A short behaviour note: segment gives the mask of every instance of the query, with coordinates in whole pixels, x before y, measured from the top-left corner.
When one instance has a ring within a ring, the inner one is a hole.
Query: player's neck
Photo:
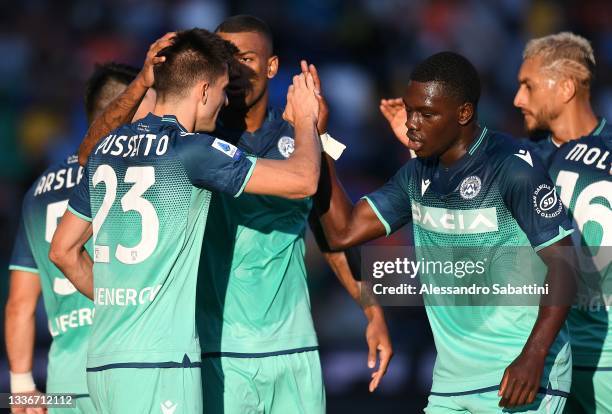
[[[552,140],[558,144],[562,144],[589,134],[597,127],[598,120],[592,109],[589,100],[585,102],[577,103],[570,103],[564,110],[557,119],[551,122]]]
[[[268,102],[268,92],[266,91],[262,97],[252,106],[250,107],[245,116],[244,120],[246,128],[246,131],[252,133],[256,131],[261,128],[265,120],[267,114]]]
[[[179,103],[161,103],[158,101],[154,107],[153,114],[157,116],[171,115],[175,116],[177,120],[189,133],[195,131],[196,115],[193,109]]]
[[[477,136],[477,133],[480,132],[477,124],[474,122],[463,129],[458,139],[454,141],[451,145],[439,158],[442,165],[449,167],[463,157],[467,152],[470,146]]]
[[[220,117],[225,127],[236,130],[245,131],[252,133],[261,128],[265,120],[267,114],[268,100],[268,92],[266,91],[251,107],[245,108],[236,108],[230,107],[226,108],[220,113]]]

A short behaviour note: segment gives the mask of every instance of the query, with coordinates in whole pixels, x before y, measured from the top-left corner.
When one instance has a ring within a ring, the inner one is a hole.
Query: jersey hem
[[[223,341],[215,346],[207,345],[201,342],[202,353],[215,353],[220,352],[224,353],[255,354],[262,353],[283,352],[287,350],[298,349],[309,347],[318,347],[318,342],[315,334],[311,334],[303,337],[293,337],[284,341],[281,339],[249,342],[237,340],[227,341]]]
[[[163,364],[174,363],[183,364],[186,358],[191,362],[200,362],[201,354],[200,350],[187,352],[183,351],[176,351],[156,352],[148,350],[136,350],[128,352],[117,352],[98,355],[89,355],[87,361],[87,370],[101,366],[130,363],[129,364],[139,363],[150,364]]]
[[[384,218],[374,203],[368,196],[365,196],[361,199],[365,199],[368,203],[374,212],[385,228],[386,234],[388,237],[391,233],[391,229],[389,224]]]
[[[39,274],[39,270],[37,268],[33,268],[25,266],[13,265],[9,265],[8,269],[9,269],[10,272],[12,270],[23,271],[31,273]]]
[[[258,358],[271,357],[283,355],[288,355],[297,353],[312,352],[318,352],[319,348],[318,346],[314,346],[310,347],[306,347],[290,349],[272,352],[254,353],[226,352],[202,352],[202,358],[216,358],[220,357],[243,358]]]
[[[76,216],[86,221],[91,222],[92,220],[91,218],[81,213],[76,210],[69,204],[67,208],[68,212],[69,211]]]

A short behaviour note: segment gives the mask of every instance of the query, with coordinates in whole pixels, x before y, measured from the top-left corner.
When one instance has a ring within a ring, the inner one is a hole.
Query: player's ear
[[[469,102],[465,102],[458,107],[457,112],[457,118],[458,122],[461,126],[465,126],[471,121],[474,116],[474,108],[473,104]]]
[[[278,69],[279,61],[278,56],[275,55],[268,58],[267,67],[267,79],[271,79],[275,77],[278,71]]]
[[[560,81],[559,86],[562,100],[565,103],[569,102],[576,94],[577,89],[576,84],[574,80],[569,78],[565,78]]]
[[[198,88],[200,100],[202,104],[202,105],[206,105],[208,96],[209,84],[208,82],[202,82],[199,86]]]

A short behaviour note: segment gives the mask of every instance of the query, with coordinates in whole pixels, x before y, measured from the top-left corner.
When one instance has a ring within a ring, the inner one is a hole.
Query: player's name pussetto
[[[439,286],[431,284],[423,284],[419,287],[405,283],[398,286],[385,286],[382,284],[375,284],[371,287],[375,295],[419,295],[423,294],[432,295],[548,295],[549,291],[549,285],[545,283],[542,287],[537,284],[528,284],[515,286],[510,284],[494,284],[491,286],[482,286],[475,284],[464,286]]]
[[[129,157],[156,155],[160,156],[165,154],[168,148],[169,137],[166,133],[160,137],[155,134],[148,133],[129,136],[125,135],[109,135],[100,142],[96,148],[94,154],[102,153],[114,156]]]

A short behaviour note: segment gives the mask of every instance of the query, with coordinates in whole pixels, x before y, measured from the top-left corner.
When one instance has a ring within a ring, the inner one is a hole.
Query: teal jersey
[[[173,116],[158,117],[150,114],[138,122],[121,127],[102,140],[91,152],[82,182],[71,197],[68,209],[85,220],[93,220],[94,297],[96,316],[89,346],[87,368],[89,372],[120,367],[189,367],[200,360],[200,349],[195,323],[195,296],[199,257],[210,199],[210,189],[238,196],[244,188],[256,164],[233,145],[204,134],[187,133]]]
[[[197,317],[203,352],[231,356],[251,356],[257,354],[284,353],[316,348],[317,340],[312,319],[304,260],[305,250],[304,238],[312,203],[310,199],[290,200],[276,197],[245,194],[238,198],[215,192],[212,197],[208,222],[204,237],[198,286]],[[293,151],[293,129],[283,118],[280,111],[270,110],[262,127],[253,134],[219,127],[215,133],[220,137],[235,143],[244,152],[258,157],[283,160]]]
[[[465,155],[447,169],[436,159],[417,159],[409,161],[384,187],[365,197],[389,234],[412,221],[417,258],[434,261],[440,259],[430,251],[451,255],[460,248],[470,248],[472,252],[490,255],[494,247],[504,247],[507,251],[518,246],[532,246],[525,259],[539,265],[543,280],[546,270],[535,252],[571,234],[571,225],[543,165],[511,137],[488,131],[485,127],[476,138]],[[507,366],[520,354],[537,318],[538,306],[438,306],[434,295],[425,294],[424,299],[438,354],[434,370],[432,394],[449,395],[497,389]],[[567,328],[563,326],[548,355],[541,386],[568,393],[571,379],[571,358]],[[494,270],[486,276],[500,283],[508,282],[508,275]],[[439,280],[434,278],[428,281],[434,284]],[[498,258],[485,257],[492,262]]]
[[[612,305],[612,149],[612,128],[608,127],[604,118],[591,135],[566,143],[549,158],[549,172],[557,187],[560,198],[569,211],[576,231],[573,236],[581,266],[581,282],[576,302],[568,318],[571,337],[574,364],[578,367],[612,368],[612,324],[609,313]]]
[[[48,357],[47,380],[46,392],[87,394],[87,388],[85,368],[87,345],[94,314],[93,302],[79,293],[70,282],[48,258],[51,241],[59,220],[65,212],[70,195],[83,176],[83,168],[78,165],[76,154],[72,155],[62,162],[47,169],[35,182],[24,196],[20,225],[10,263],[9,269],[27,271],[39,275],[44,305],[47,316],[49,329],[52,339]]]

